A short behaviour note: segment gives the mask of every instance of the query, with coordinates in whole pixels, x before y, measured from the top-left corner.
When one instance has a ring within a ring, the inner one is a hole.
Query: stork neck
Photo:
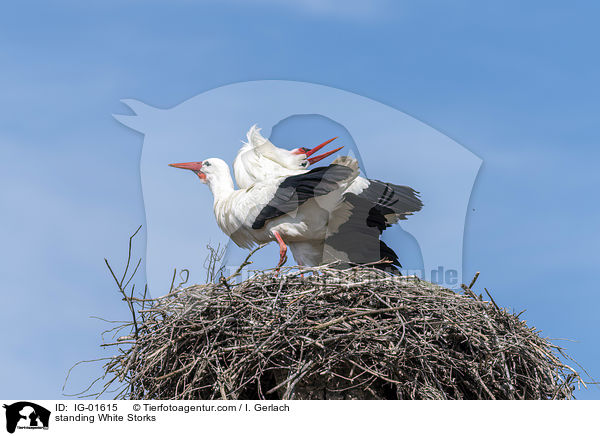
[[[212,177],[207,180],[210,189],[213,195],[215,203],[228,197],[234,192],[234,185],[233,180],[229,172],[226,174],[220,174],[217,176]]]

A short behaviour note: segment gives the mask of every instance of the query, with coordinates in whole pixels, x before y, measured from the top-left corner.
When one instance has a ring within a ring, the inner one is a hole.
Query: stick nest
[[[113,344],[120,352],[105,365],[106,375],[125,382],[127,387],[119,397],[134,399],[570,399],[575,385],[582,381],[577,373],[558,358],[563,350],[552,344],[517,316],[478,296],[466,286],[461,294],[415,278],[394,276],[382,271],[365,267],[343,270],[320,266],[302,272],[293,269],[258,274],[236,285],[222,278],[219,283],[177,288],[159,299],[144,300],[132,333]],[[128,303],[142,301],[132,297]]]

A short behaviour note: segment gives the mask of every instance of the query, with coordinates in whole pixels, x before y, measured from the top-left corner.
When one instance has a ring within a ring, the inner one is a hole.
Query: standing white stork
[[[300,174],[257,182],[247,189],[235,190],[228,165],[222,159],[212,158],[198,162],[176,163],[169,166],[193,171],[201,181],[209,186],[214,198],[213,208],[218,225],[238,246],[249,249],[258,244],[277,241],[280,247],[280,258],[277,268],[285,263],[288,245],[298,264],[314,266],[322,263],[323,245],[329,223],[329,211],[335,209],[342,199],[343,193],[358,175],[358,161],[349,157],[339,157],[329,166],[316,168]]]
[[[331,213],[324,256],[325,261],[344,260],[351,264],[370,263],[386,258],[395,265],[400,266],[396,253],[383,242],[379,238],[385,229],[420,210],[423,205],[419,197],[419,193],[410,187],[359,177],[354,179],[344,193],[344,201],[339,203]],[[239,151],[234,162],[234,172],[238,186],[243,189],[265,180],[307,173],[309,165],[318,161],[341,149],[341,147],[318,156],[309,157],[336,138],[331,139],[312,149],[300,148],[288,150],[277,147],[261,135],[258,127],[254,124],[247,133],[247,141]]]

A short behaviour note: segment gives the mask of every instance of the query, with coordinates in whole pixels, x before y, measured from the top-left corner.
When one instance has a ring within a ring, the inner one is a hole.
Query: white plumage
[[[260,129],[254,124],[247,133],[247,140],[240,149],[235,159],[233,167],[236,182],[239,188],[244,189],[248,188],[258,181],[262,181],[304,173],[308,166],[308,162],[305,155],[299,154],[292,154],[287,150],[279,148],[274,145],[260,134]]]
[[[286,243],[290,248],[299,265],[316,265],[322,262],[323,243],[325,239],[329,222],[329,211],[335,209],[342,200],[343,193],[358,174],[358,163],[354,159],[347,157],[340,157],[330,166],[318,168],[310,172],[301,172],[292,176],[278,176],[259,181],[243,189],[235,190],[228,165],[222,159],[212,158],[199,162],[192,162],[170,165],[175,167],[194,171],[203,183],[207,183],[214,197],[213,208],[217,222],[222,231],[230,237],[239,247],[250,248],[256,245],[276,240],[280,246],[280,260],[278,267],[285,262]]]

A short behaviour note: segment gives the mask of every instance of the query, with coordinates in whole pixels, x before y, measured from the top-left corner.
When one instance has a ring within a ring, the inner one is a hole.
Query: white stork
[[[349,157],[339,157],[329,166],[316,168],[300,174],[260,181],[245,189],[235,190],[228,165],[222,159],[212,158],[199,162],[176,163],[169,166],[193,171],[201,181],[209,186],[214,198],[213,208],[218,225],[238,246],[249,249],[258,244],[277,241],[280,247],[280,258],[277,268],[285,263],[288,245],[298,264],[315,266],[322,263],[323,245],[329,223],[329,211],[335,209],[342,199],[343,193],[358,175],[359,171],[357,161]]]
[[[324,257],[325,261],[345,260],[351,264],[371,263],[386,258],[396,265],[400,266],[396,253],[383,242],[378,239],[383,231],[387,228],[421,209],[423,205],[417,192],[410,187],[359,177],[354,179],[344,193],[344,201],[339,203],[331,213],[330,225],[328,231]],[[243,189],[251,186],[255,183],[280,177],[304,174],[309,171],[308,166],[338,151],[341,147],[318,156],[309,157],[336,138],[331,139],[312,149],[300,148],[288,150],[277,147],[261,135],[258,127],[254,124],[247,133],[247,141],[239,151],[234,162],[234,172],[238,186]]]
[[[241,189],[246,189],[258,181],[263,181],[280,177],[301,174],[307,172],[307,167],[342,149],[341,147],[320,155],[312,157],[310,156],[335,139],[333,138],[309,150],[303,148],[290,151],[282,148],[278,148],[260,134],[260,129],[254,124],[247,133],[247,140],[237,154],[233,168],[237,185]]]

